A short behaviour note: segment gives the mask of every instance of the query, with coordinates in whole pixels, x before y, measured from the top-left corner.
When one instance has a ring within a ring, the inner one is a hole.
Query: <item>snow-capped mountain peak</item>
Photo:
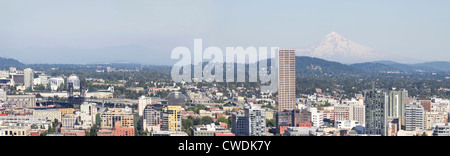
[[[394,57],[386,54],[369,47],[364,46],[348,39],[344,36],[335,32],[331,32],[331,33],[327,35],[319,42],[307,48],[297,49],[297,56],[307,56],[320,58],[325,59],[330,61],[334,61],[344,63],[355,63],[368,62],[382,60],[388,60]]]

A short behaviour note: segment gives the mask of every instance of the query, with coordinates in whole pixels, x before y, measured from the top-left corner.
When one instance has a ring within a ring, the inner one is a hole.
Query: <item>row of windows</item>
[[[4,131],[4,134],[7,136],[25,136],[25,131],[6,131],[8,130]]]

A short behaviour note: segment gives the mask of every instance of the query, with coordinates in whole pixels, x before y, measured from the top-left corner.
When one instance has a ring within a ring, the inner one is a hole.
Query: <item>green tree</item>
[[[203,116],[201,119],[201,123],[205,125],[208,124],[213,123],[213,119],[211,117],[207,116]]]
[[[101,115],[102,114],[98,113],[96,115],[96,125],[99,126],[100,126],[101,122]]]
[[[96,124],[95,124],[91,127],[90,132],[90,136],[97,136],[98,128]]]
[[[231,130],[233,123],[232,125],[233,121],[233,120],[231,116],[229,117],[228,118],[228,126]]]
[[[39,91],[44,91],[46,87],[42,84],[37,84],[39,85],[35,85],[33,89]]]
[[[200,119],[201,118],[195,118],[193,121],[194,125],[201,125],[202,123]]]
[[[57,91],[67,91],[66,85],[67,84],[63,83],[59,86],[58,85]]]
[[[182,128],[184,132],[186,132],[190,137],[191,133],[191,129],[194,125],[194,121],[193,120],[188,118],[189,119],[183,119],[182,122]]]
[[[224,117],[221,117],[217,118],[216,122],[217,124],[221,122],[223,123],[227,123],[228,125],[228,119]]]
[[[266,119],[266,127],[276,127],[276,123],[275,119]]]

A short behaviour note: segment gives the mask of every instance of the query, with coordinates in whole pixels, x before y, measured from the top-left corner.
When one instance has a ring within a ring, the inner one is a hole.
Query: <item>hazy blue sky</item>
[[[34,47],[45,48],[63,47],[80,48],[101,48],[113,46],[134,45],[142,46],[154,49],[161,49],[161,53],[170,53],[172,49],[178,46],[192,47],[194,38],[202,38],[205,46],[217,46],[223,48],[227,46],[273,46],[291,48],[299,48],[306,47],[319,41],[326,35],[333,31],[343,34],[351,40],[384,52],[415,58],[450,61],[450,1],[446,0],[316,0],[305,1],[295,0],[160,0],[129,0],[0,0],[0,48],[19,49]],[[0,56],[10,56],[1,51]]]

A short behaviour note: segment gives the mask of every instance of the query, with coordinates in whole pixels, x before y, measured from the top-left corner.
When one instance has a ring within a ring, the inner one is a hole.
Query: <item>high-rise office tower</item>
[[[250,105],[245,108],[244,109],[245,114],[247,121],[248,124],[245,125],[246,132],[248,132],[248,135],[246,136],[264,136],[266,132],[266,124],[265,113],[265,109],[261,109],[259,106],[255,105]]]
[[[407,131],[414,131],[418,129],[423,130],[425,130],[425,113],[423,108],[421,105],[416,103],[411,103],[413,104],[408,104],[406,105],[405,118],[405,126]]]
[[[350,120],[358,121],[360,124],[364,125],[365,123],[365,105],[361,104],[350,104],[349,107],[350,111],[349,116]]]
[[[345,121],[350,120],[350,106],[342,104],[338,105],[335,105],[334,107],[334,111],[335,121]]]
[[[92,125],[96,123],[96,119],[97,109],[95,105],[95,103],[91,103],[85,102],[84,103],[80,105],[80,121],[82,124],[83,128],[87,128],[92,126]]]
[[[144,114],[144,110],[147,106],[147,105],[151,104],[152,100],[151,97],[145,97],[144,95],[142,96],[138,99],[138,112],[139,116],[143,116]]]
[[[399,118],[401,125],[405,126],[405,112],[406,102],[405,97],[407,97],[408,92],[405,90],[401,90],[403,91],[389,91],[389,101],[387,110],[388,114],[387,113],[388,117],[394,117]]]
[[[366,103],[365,113],[366,117],[366,134],[387,136],[387,113],[388,99],[388,95],[385,91],[379,90],[375,90],[375,89],[365,93]]]
[[[150,132],[155,131],[160,131],[161,129],[161,125],[162,121],[161,116],[161,111],[158,111],[153,109],[149,106],[147,106],[144,110],[143,119],[143,123],[144,129]]]
[[[33,84],[34,76],[33,70],[31,68],[27,68],[25,69],[24,70],[24,84],[26,88],[31,87],[31,89],[33,88]]]
[[[181,113],[182,107],[180,106],[168,106],[164,108],[162,113],[163,113],[162,120],[163,118],[162,128],[160,128],[164,131],[181,131],[182,121],[181,117]]]
[[[296,106],[295,99],[296,95],[295,88],[295,77],[296,79],[295,73],[296,69],[295,68],[295,49],[279,49],[278,54],[278,89],[278,111],[290,110],[294,110]]]
[[[247,134],[248,136],[248,133],[246,133],[245,127],[247,119],[246,121],[246,119],[245,112],[243,110],[239,110],[239,111],[233,113],[232,116],[232,133],[233,133],[237,136],[245,136]]]
[[[243,110],[233,113],[233,117],[232,115],[233,121],[232,132],[237,136],[261,136],[265,135],[266,131],[265,109],[261,109],[259,106],[250,104],[251,105],[246,105]]]

